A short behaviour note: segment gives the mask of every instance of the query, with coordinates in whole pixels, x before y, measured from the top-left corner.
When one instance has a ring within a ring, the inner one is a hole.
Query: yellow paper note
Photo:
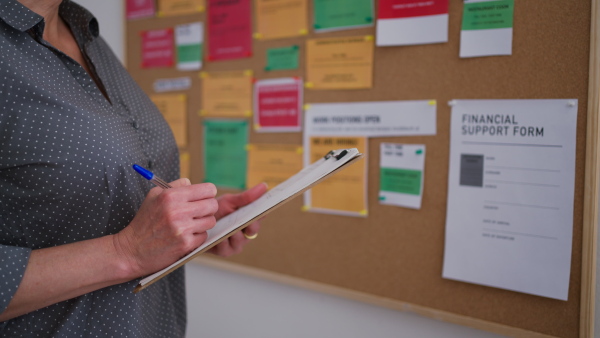
[[[248,117],[252,109],[252,72],[244,71],[231,71],[229,72],[220,72],[202,73],[202,100],[201,98],[202,105],[201,110],[203,116],[226,117]]]
[[[307,0],[255,0],[256,16],[256,32],[255,37],[258,39],[274,39],[298,36],[306,34],[308,27],[308,19]]]
[[[187,97],[183,94],[162,94],[160,95],[152,95],[150,98],[161,112],[173,132],[176,142],[179,147],[185,147],[187,144]]]
[[[157,11],[159,17],[167,16],[182,15],[201,12],[205,10],[205,0],[159,0],[158,3],[158,13]]]
[[[373,60],[374,42],[372,38],[368,36],[360,36],[356,37],[346,37],[317,39],[307,40],[306,44],[307,66],[307,74],[306,87],[313,89],[348,89],[371,88],[373,75]]]
[[[183,178],[190,178],[190,154],[187,152],[180,152],[180,177]]]
[[[297,145],[269,144],[253,144],[248,147],[247,187],[252,187],[264,181],[271,189],[289,178],[301,170],[303,166],[302,161],[302,157],[301,146]]]
[[[358,216],[367,216],[367,178],[366,174],[367,168],[367,161],[363,160],[358,163],[352,165],[329,178],[312,188],[310,195],[311,199],[310,209],[321,209],[321,211]],[[335,149],[350,148],[356,148],[366,156],[367,146],[367,139],[364,137],[310,137],[310,162],[313,163],[323,157],[330,151]]]

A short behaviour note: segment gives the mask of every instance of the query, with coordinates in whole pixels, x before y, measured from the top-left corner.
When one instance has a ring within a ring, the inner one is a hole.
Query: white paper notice
[[[425,145],[417,145],[386,143],[380,144],[380,185],[379,198],[380,204],[392,205],[417,209],[421,208],[424,174],[425,152]]]
[[[155,92],[160,93],[162,92],[181,91],[191,88],[192,81],[190,77],[179,77],[181,78],[159,79],[155,80],[153,84],[153,88]]]
[[[449,178],[445,248],[443,277],[563,300],[567,300],[572,246],[577,100],[475,100],[455,101],[452,109]]]
[[[395,136],[436,135],[436,103],[433,99],[429,101],[395,101],[361,102],[310,104],[305,107],[305,142],[311,136],[357,136],[374,137]]]
[[[463,18],[460,42],[460,58],[498,55],[512,55],[513,23],[514,0],[464,0],[464,7]]]
[[[377,46],[411,45],[424,44],[439,43],[448,41],[448,0],[430,0],[426,1],[420,0],[409,1],[403,0],[379,0],[378,17],[376,31],[376,42]]]
[[[175,33],[175,37],[177,49],[177,69],[184,71],[199,70],[202,66],[203,29],[203,25],[200,21],[195,23],[185,24],[176,26]]]

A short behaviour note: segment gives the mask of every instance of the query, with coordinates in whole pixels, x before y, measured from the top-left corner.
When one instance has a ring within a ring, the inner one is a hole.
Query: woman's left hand
[[[239,194],[226,194],[218,198],[218,210],[214,215],[217,221],[223,217],[244,206],[254,201],[264,194],[269,189],[265,183],[261,183]],[[260,228],[260,221],[255,221],[244,229],[235,233],[228,238],[209,250],[210,253],[225,257],[240,253],[245,245],[251,240],[245,237],[250,237],[256,235]]]

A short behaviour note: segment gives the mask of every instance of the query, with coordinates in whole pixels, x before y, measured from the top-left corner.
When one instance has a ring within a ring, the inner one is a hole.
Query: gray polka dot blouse
[[[179,175],[178,151],[172,133],[160,113],[127,73],[100,36],[96,19],[82,7],[67,0],[61,4],[60,15],[70,27],[97,80],[107,93],[108,100],[85,70],[72,59],[43,40],[44,20],[14,0],[0,0],[0,313],[6,309],[21,281],[31,250],[61,245],[116,233],[128,226],[152,185],[130,168],[135,163],[148,167],[164,180],[176,180]],[[186,322],[186,310],[183,268],[139,293],[131,293],[138,280],[103,289],[0,323],[0,336],[56,337],[184,337]]]

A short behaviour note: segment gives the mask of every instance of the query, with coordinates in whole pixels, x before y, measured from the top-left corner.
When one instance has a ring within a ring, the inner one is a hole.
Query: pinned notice
[[[313,89],[348,89],[371,88],[373,80],[373,68],[374,40],[372,36],[359,36],[357,37],[346,37],[334,38],[314,39],[306,41],[307,69],[307,78],[306,87]]]
[[[127,0],[126,5],[126,18],[129,20],[147,18],[155,16],[155,9],[154,0]]]
[[[380,0],[379,3],[377,25],[377,46],[410,45],[439,43],[448,41],[448,0]]]
[[[552,100],[457,100],[453,106],[451,116],[450,155],[443,277],[451,279],[563,300],[568,300],[573,236],[574,195],[577,118],[577,100],[556,99]]]
[[[380,185],[379,200],[380,204],[392,205],[416,209],[420,209],[422,200],[424,175],[425,149],[425,145],[417,145],[386,143],[380,144]]]
[[[247,155],[246,146],[248,142],[248,122],[243,120],[203,120],[204,150],[204,155],[203,162],[205,170],[205,182],[210,182],[218,186],[236,189],[244,189],[246,186]]]
[[[199,115],[206,116],[235,117],[247,117],[251,115],[252,105],[252,72],[248,71],[231,71],[229,72],[219,72],[201,73],[202,83],[202,107]]]
[[[142,58],[142,68],[147,68],[170,67],[174,65],[174,43],[173,28],[167,28],[165,29],[144,31],[141,33],[142,41],[142,48],[141,52]]]
[[[261,80],[256,82],[254,92],[254,103],[255,129],[259,132],[293,132],[301,130],[302,108],[302,93],[303,89],[302,80],[298,78],[282,78],[278,79]]]
[[[261,40],[284,38],[305,35],[308,33],[308,13],[307,4],[308,0],[255,0],[256,8],[256,24],[257,30],[254,37]]]
[[[185,94],[161,94],[159,95],[152,95],[150,98],[162,114],[173,132],[176,142],[179,147],[185,147],[187,144],[187,99]]]
[[[203,25],[200,21],[195,23],[185,24],[176,26],[175,34],[177,49],[177,69],[185,71],[198,70],[202,67],[203,34]]]
[[[465,0],[462,25],[460,47],[460,57],[473,57],[499,55],[512,55],[513,26],[514,0],[499,0],[495,1],[485,0]]]
[[[420,101],[386,101],[330,103],[310,104],[305,111],[304,138],[311,136],[358,136],[374,137],[393,136],[428,135],[436,135],[436,105],[435,101],[418,100]]]
[[[344,170],[332,177],[327,179],[317,186],[306,192],[304,196],[305,205],[304,209],[308,211],[359,217],[364,217],[368,216],[367,199],[367,161],[365,160],[360,163]],[[305,150],[304,162],[306,166],[322,158],[334,149],[343,148],[356,148],[366,156],[367,146],[367,138],[363,137],[311,137],[309,143],[309,148]]]
[[[314,28],[316,32],[324,32],[345,29],[359,28],[373,25],[373,0],[313,0],[314,8]]]
[[[209,5],[207,14],[208,26],[208,60],[213,61],[246,58],[252,56],[252,45],[251,0],[209,0]]]
[[[266,71],[283,70],[293,70],[298,69],[299,59],[299,46],[294,45],[289,47],[273,48],[267,49],[267,60],[265,68]]]
[[[262,182],[266,182],[270,189],[280,184],[301,170],[303,166],[302,161],[302,147],[298,145],[270,144],[252,144],[248,146],[248,163],[247,186],[252,187]]]
[[[159,7],[158,15],[159,17],[181,15],[203,12],[205,8],[205,4],[204,0],[158,0],[158,9]]]

